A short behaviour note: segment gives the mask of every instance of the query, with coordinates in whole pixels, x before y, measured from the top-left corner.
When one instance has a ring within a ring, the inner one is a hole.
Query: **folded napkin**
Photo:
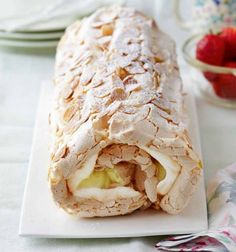
[[[219,171],[213,179],[209,181],[207,188],[208,213],[209,227],[209,231],[194,234],[184,235],[169,237],[156,244],[157,251],[205,251],[218,252],[225,251],[236,252],[236,163],[235,163]]]
[[[151,16],[157,15],[158,16],[162,15],[161,13],[166,9],[166,5],[164,9],[164,0],[144,0],[146,1],[140,0],[80,0],[57,0],[52,3],[47,4],[45,7],[37,9],[28,13],[23,13],[19,16],[12,17],[6,18],[0,18],[0,30],[9,32],[24,31],[43,30],[47,27],[47,30],[52,30],[56,27],[65,28],[74,21],[79,18],[81,18],[90,14],[98,8],[104,6],[112,4],[123,4],[134,7],[139,10]]]
[[[114,3],[114,0],[57,0],[56,2],[49,4],[43,8],[34,11],[24,15],[18,16],[11,18],[0,19],[0,28],[1,30],[13,32],[14,31],[25,30],[25,29],[34,27],[39,24],[43,23],[43,24],[54,21],[54,23],[58,22],[63,24],[64,27],[68,26],[72,22],[78,18],[87,15],[91,13],[98,8],[105,5]],[[116,3],[119,4],[124,3],[124,0],[117,0]]]

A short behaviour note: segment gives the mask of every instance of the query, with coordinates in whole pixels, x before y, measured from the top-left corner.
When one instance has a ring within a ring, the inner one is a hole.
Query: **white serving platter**
[[[207,221],[207,217],[206,198],[203,177],[198,189],[192,198],[186,209],[180,215],[169,215],[161,211],[150,210],[142,211],[138,211],[130,215],[124,216],[102,218],[84,219],[70,216],[62,210],[57,207],[53,201],[48,184],[47,177],[49,162],[49,141],[50,137],[48,123],[48,114],[50,106],[52,91],[52,84],[49,82],[45,82],[42,87],[34,134],[28,173],[25,189],[20,223],[19,234],[23,236],[61,238],[97,238],[120,237],[135,237],[174,234],[182,234],[198,232],[206,230],[208,226]],[[186,109],[187,107],[193,144],[201,157],[199,132],[198,131],[198,123],[194,98],[189,91],[185,98]]]

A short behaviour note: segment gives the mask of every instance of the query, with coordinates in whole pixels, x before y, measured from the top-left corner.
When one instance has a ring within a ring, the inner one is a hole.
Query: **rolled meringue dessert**
[[[98,9],[90,16],[69,26],[58,45],[55,68],[53,107],[50,114],[51,136],[51,156],[49,172],[49,181],[53,197],[58,206],[62,208],[67,212],[82,217],[96,217],[124,215],[139,209],[143,210],[149,208],[165,211],[170,214],[178,214],[185,208],[198,185],[202,172],[201,161],[193,148],[187,126],[183,119],[186,115],[183,106],[183,97],[182,84],[176,58],[175,45],[172,39],[160,30],[154,20],[131,8],[116,6]]]

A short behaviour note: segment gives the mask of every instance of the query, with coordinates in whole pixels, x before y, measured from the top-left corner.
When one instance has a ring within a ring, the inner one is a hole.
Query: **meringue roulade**
[[[131,8],[116,6],[98,9],[94,14],[68,27],[57,48],[55,71],[54,103],[50,116],[51,133],[52,137],[51,146],[51,158],[49,172],[49,180],[54,200],[58,205],[69,213],[85,217],[125,215],[139,209],[146,209],[150,207],[172,214],[177,214],[185,208],[198,183],[202,173],[201,162],[193,148],[187,127],[183,120],[184,114],[182,84],[176,59],[174,42],[164,33],[160,30],[154,21],[141,13]]]

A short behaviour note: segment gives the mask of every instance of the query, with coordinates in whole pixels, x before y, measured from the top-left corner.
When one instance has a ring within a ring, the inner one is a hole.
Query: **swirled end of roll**
[[[175,47],[174,42],[158,28],[155,22],[141,13],[131,8],[116,6],[100,9],[90,16],[68,27],[58,46],[55,69],[55,91],[54,102],[50,117],[50,123],[52,131],[51,158],[49,172],[49,181],[55,202],[69,213],[78,215],[82,217],[99,217],[129,214],[138,209],[144,210],[148,208],[161,209],[171,214],[177,214],[185,208],[196,188],[202,173],[201,162],[192,145],[187,126],[184,121],[182,85],[176,60]]]

